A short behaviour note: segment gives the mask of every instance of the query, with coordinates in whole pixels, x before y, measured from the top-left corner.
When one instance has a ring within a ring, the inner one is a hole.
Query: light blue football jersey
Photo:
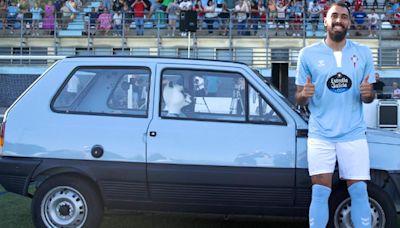
[[[356,140],[365,137],[366,126],[364,120],[363,109],[360,92],[360,85],[365,76],[369,75],[369,83],[375,83],[373,60],[370,49],[366,46],[347,40],[341,54],[341,63],[336,61],[333,50],[322,41],[304,48],[300,52],[297,66],[296,79],[295,84],[302,86],[306,83],[307,76],[310,76],[312,82],[315,86],[315,92],[309,101],[309,108],[311,113],[309,121],[309,137],[335,142]]]

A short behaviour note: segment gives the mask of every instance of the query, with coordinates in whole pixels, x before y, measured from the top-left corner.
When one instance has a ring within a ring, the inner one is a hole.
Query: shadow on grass
[[[222,216],[201,216],[197,215],[157,214],[150,213],[142,214],[133,214],[123,213],[125,214],[105,215],[103,219],[102,228],[136,227],[145,228],[178,228],[182,227],[199,228],[222,228],[226,227],[233,228],[237,228],[280,227],[307,227],[306,221],[295,221],[291,219],[287,220],[271,221],[268,219],[237,217],[227,220]],[[11,193],[7,193],[0,196],[0,228],[34,228],[31,218],[30,207],[31,199]],[[0,188],[0,192],[5,192],[1,186]]]
[[[291,228],[295,227],[297,228],[308,227],[307,221],[303,220],[287,218],[285,219],[258,218],[254,217],[250,218],[246,217],[234,217],[227,220],[222,216],[187,215],[171,214],[136,214],[128,215],[123,215],[104,216],[102,228],[115,227],[128,227],[128,224],[135,224],[135,227],[167,228],[177,228],[181,227],[200,228],[261,228],[270,227]]]
[[[125,214],[105,215],[103,219],[102,228],[136,227],[145,228],[181,228],[183,227],[198,228],[254,228],[269,227],[290,228],[294,227],[299,228],[308,227],[308,223],[305,219],[283,218],[276,219],[272,218],[244,217],[233,217],[227,220],[222,216],[187,215],[169,214],[155,214],[151,213],[141,214]],[[31,199],[11,193],[7,193],[0,196],[0,228],[34,228],[31,218],[30,207]],[[0,193],[5,191],[0,186]],[[397,224],[400,224],[400,216]]]

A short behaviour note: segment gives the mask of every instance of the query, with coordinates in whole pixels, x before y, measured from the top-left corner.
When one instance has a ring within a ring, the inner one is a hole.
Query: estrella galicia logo
[[[333,92],[338,93],[342,93],[350,89],[352,85],[352,82],[350,78],[340,72],[338,72],[338,73],[330,77],[327,82],[327,87]]]

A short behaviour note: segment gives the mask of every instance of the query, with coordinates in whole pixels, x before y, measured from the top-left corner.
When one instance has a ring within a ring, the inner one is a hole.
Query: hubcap
[[[336,228],[350,228],[348,227],[354,228],[353,224],[351,220],[351,200],[350,198],[346,198],[337,208],[334,214],[334,224]],[[384,228],[386,223],[384,210],[383,209],[379,204],[378,202],[371,198],[369,198],[369,200],[371,211],[371,224],[373,228]]]
[[[42,219],[46,226],[47,227],[82,227],[87,217],[87,205],[84,197],[75,189],[71,187],[65,186],[60,186],[52,189],[47,193],[43,199],[41,206],[41,213]]]

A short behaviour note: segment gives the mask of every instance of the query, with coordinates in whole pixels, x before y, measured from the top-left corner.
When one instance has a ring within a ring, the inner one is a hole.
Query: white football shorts
[[[309,176],[326,173],[333,173],[336,165],[336,160],[338,161],[339,175],[341,179],[350,180],[370,180],[370,170],[369,151],[367,141],[366,139],[360,139],[352,141],[342,142],[331,142],[319,139],[312,138],[308,138],[308,148],[307,153]]]

